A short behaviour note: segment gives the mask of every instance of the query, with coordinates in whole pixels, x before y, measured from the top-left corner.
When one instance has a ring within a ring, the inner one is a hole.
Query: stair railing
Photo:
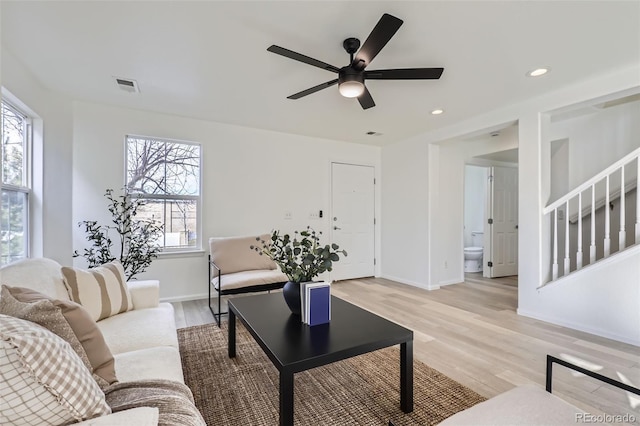
[[[613,197],[620,196],[620,215],[619,244],[618,251],[625,250],[627,231],[625,225],[625,192],[637,187],[640,182],[640,148],[638,148],[560,198],[547,206],[543,210],[543,216],[551,215],[553,235],[552,281],[558,279],[559,270],[558,257],[558,221],[563,219],[559,215],[559,209],[564,208],[564,217],[565,221],[564,234],[565,243],[563,265],[563,276],[569,275],[571,262],[570,253],[570,202],[577,198],[577,235],[576,270],[583,268],[582,233],[583,235],[582,222],[583,216],[590,215],[590,226],[589,264],[596,262],[596,210],[602,205],[606,205],[605,212],[603,247],[604,259],[611,255],[611,221],[609,205]],[[635,244],[640,243],[640,197],[636,188],[635,225]],[[634,182],[625,183],[625,167],[629,167],[635,160],[637,172]],[[596,185],[605,180],[605,201],[599,205],[596,200]],[[620,170],[620,189],[611,194],[610,187],[611,176]],[[590,189],[591,201],[586,211],[583,211],[583,192]]]

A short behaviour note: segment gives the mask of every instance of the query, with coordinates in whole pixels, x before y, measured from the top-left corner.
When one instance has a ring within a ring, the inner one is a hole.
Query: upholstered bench
[[[519,386],[460,412],[444,420],[440,425],[445,426],[484,426],[509,426],[513,425],[540,426],[567,425],[579,423],[592,423],[591,419],[595,417],[588,413],[552,394],[552,367],[555,363],[636,395],[640,395],[640,389],[586,369],[551,355],[547,355],[546,378],[546,390],[535,385],[527,385]]]
[[[287,276],[281,272],[275,262],[265,255],[261,255],[250,247],[260,245],[255,236],[242,236],[240,237],[213,237],[209,239],[210,251],[208,269],[209,307],[219,327],[221,316],[229,312],[221,312],[221,296],[253,292],[268,291],[282,288],[288,280]],[[212,306],[212,289],[217,295],[217,313]],[[262,241],[269,242],[271,237],[268,233],[259,237]]]

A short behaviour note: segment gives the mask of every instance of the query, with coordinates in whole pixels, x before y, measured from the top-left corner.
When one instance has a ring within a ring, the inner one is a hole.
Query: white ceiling
[[[505,105],[513,104],[571,83],[640,63],[640,1],[585,1],[470,1],[400,1],[370,2],[366,1],[230,2],[215,1],[39,2],[1,1],[1,48],[10,50],[48,88],[78,99],[296,134],[377,145],[383,145],[447,125]],[[334,78],[335,74],[267,52],[268,45],[276,44],[340,67],[349,62],[341,41],[354,35],[363,41],[385,11],[406,21],[398,32],[368,68],[445,67],[440,81],[367,81],[367,86],[378,106],[364,111],[354,99],[342,98],[335,86],[299,100],[287,100],[286,96]],[[131,94],[118,90],[111,76],[136,79],[142,93]],[[552,73],[537,79],[524,77],[527,71],[540,66],[552,66]],[[442,116],[432,116],[429,112],[438,106],[446,111]],[[366,136],[367,131],[380,132],[381,136]]]

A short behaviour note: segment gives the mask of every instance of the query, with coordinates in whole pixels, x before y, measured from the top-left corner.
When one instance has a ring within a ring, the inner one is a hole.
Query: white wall
[[[569,149],[568,158],[569,187],[571,190],[640,146],[640,100],[603,109],[591,108],[592,113],[578,117],[557,121],[552,121],[551,128],[551,140],[564,139],[568,140]]]
[[[428,146],[416,138],[403,143],[387,146],[382,149],[383,154],[381,183],[383,196],[382,209],[382,276],[399,282],[427,288],[429,284],[429,262],[428,199],[429,192],[427,187],[428,181],[429,159]]]
[[[473,246],[473,239],[472,232],[478,231],[483,232],[484,230],[487,187],[488,167],[483,167],[470,165],[466,165],[464,179],[464,247],[468,247]]]
[[[124,183],[124,138],[126,134],[133,134],[194,141],[202,144],[203,168],[203,236],[206,242],[212,236],[257,235],[276,228],[291,231],[310,225],[324,234],[323,241],[329,242],[330,194],[330,161],[337,161],[373,165],[379,178],[380,170],[380,148],[279,133],[192,119],[74,101],[73,114],[73,157],[73,222],[90,219],[109,220],[103,195],[105,188],[121,188]],[[182,299],[201,297],[207,293],[207,252],[195,255],[164,257],[156,260],[141,278],[161,278],[161,298]],[[86,245],[84,231],[74,227],[73,246],[78,249]],[[323,219],[309,219],[309,214],[323,209]],[[293,220],[284,220],[285,211],[292,212]],[[379,206],[380,194],[377,188],[376,198]]]
[[[610,260],[611,263],[595,265],[566,277],[555,283],[538,290],[536,296],[536,308],[532,309],[522,307],[517,310],[519,314],[640,346],[640,274],[640,248],[637,247]]]
[[[71,100],[45,89],[21,63],[7,49],[2,49],[1,74],[1,85],[38,116],[34,126],[35,139],[34,154],[37,163],[34,172],[34,217],[36,221],[33,225],[33,257],[49,257],[63,264],[70,264],[72,251],[71,191],[72,147],[72,129]]]
[[[550,164],[550,180],[551,184],[550,193],[550,203],[567,194],[571,189],[569,186],[569,143],[568,139],[561,139],[556,141],[551,141],[550,153],[551,157]]]

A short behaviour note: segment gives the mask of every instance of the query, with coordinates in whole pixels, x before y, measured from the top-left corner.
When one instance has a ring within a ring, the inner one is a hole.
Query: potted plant
[[[347,252],[339,249],[338,244],[320,245],[321,230],[317,232],[307,225],[306,230],[294,232],[293,238],[288,234],[281,234],[279,230],[274,230],[269,241],[264,241],[260,237],[256,238],[258,244],[249,246],[261,255],[266,255],[276,263],[289,280],[283,288],[284,298],[292,313],[300,316],[300,283],[312,281],[320,274],[332,270],[333,262],[340,261],[339,253],[347,257]]]
[[[120,261],[125,271],[127,280],[134,278],[138,274],[144,272],[162,249],[158,242],[163,234],[163,226],[149,220],[136,218],[138,208],[144,204],[143,200],[133,198],[127,194],[114,197],[112,189],[106,189],[105,196],[109,201],[108,209],[112,216],[112,225],[98,225],[97,221],[82,221],[78,223],[78,227],[84,227],[88,241],[92,244],[90,248],[85,248],[81,255],[76,249],[73,253],[73,257],[84,257],[91,268],[116,260]],[[112,253],[113,242],[112,237],[115,233],[117,237],[118,249],[117,254]]]

